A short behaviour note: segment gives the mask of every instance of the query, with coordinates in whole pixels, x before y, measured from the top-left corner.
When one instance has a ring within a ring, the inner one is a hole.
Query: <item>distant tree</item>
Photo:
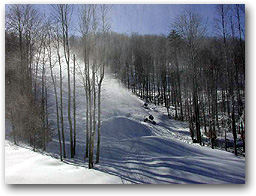
[[[195,117],[196,132],[197,140],[201,145],[201,136],[200,123],[199,102],[199,82],[198,84],[199,78],[199,72],[200,68],[198,66],[198,61],[199,61],[198,57],[201,45],[201,41],[203,36],[204,36],[206,30],[204,26],[203,20],[199,14],[193,11],[189,10],[184,10],[184,12],[177,16],[174,23],[173,22],[173,26],[177,33],[181,36],[184,41],[184,47],[186,47],[186,55],[187,61],[192,79],[192,91],[193,113]]]
[[[179,59],[179,55],[181,55],[182,40],[181,39],[180,35],[174,30],[173,30],[168,37],[168,41],[170,52],[170,56],[171,64],[174,64],[175,68],[175,76],[177,77],[173,77],[176,79],[177,91],[176,96],[179,97],[174,100],[177,100],[178,98],[178,103],[180,107],[180,120],[184,121],[183,120],[183,111],[182,100],[181,85],[180,76]],[[176,109],[176,116],[177,114],[177,107],[175,107]],[[175,88],[175,86],[172,87]],[[176,103],[175,105],[177,105]]]
[[[6,13],[5,28],[6,26],[6,81],[8,81],[6,88],[6,105],[7,109],[6,114],[11,121],[13,130],[13,134],[15,145],[19,141],[28,142],[34,149],[43,147],[44,148],[47,141],[46,138],[48,132],[45,132],[44,125],[42,122],[42,106],[39,100],[42,100],[42,96],[36,90],[36,81],[38,69],[38,64],[41,57],[39,54],[36,58],[35,52],[41,51],[42,45],[42,34],[39,33],[42,27],[40,12],[32,5],[17,5],[13,4],[8,6]]]

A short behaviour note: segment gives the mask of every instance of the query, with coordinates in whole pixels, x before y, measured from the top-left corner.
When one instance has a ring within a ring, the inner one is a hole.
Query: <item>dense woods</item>
[[[137,95],[147,102],[165,106],[170,117],[179,120],[189,121],[192,140],[203,145],[201,130],[204,130],[205,134],[211,141],[212,147],[214,147],[214,141],[217,135],[226,135],[227,131],[233,133],[235,138],[237,133],[241,134],[244,142],[245,132],[244,126],[245,116],[245,52],[244,29],[241,29],[241,16],[244,12],[243,8],[238,5],[233,6],[221,5],[216,7],[219,16],[214,22],[218,35],[214,36],[207,36],[207,30],[201,16],[190,10],[186,10],[176,17],[175,21],[172,25],[173,28],[168,36],[144,35],[138,35],[134,34],[130,36],[111,34],[109,38],[114,46],[110,55],[110,65],[111,69],[123,83]]]
[[[244,19],[245,11],[243,5],[216,5],[217,18],[213,22],[216,34],[210,36],[205,21],[197,12],[186,9],[176,16],[168,35],[159,35],[119,34],[111,31],[109,17],[110,5],[80,5],[78,14],[73,12],[74,5],[51,5],[52,15],[46,18],[34,5],[10,5],[6,12],[5,46],[6,118],[10,119],[12,126],[12,135],[15,143],[26,142],[36,149],[46,150],[47,144],[54,135],[58,136],[60,159],[64,160],[68,156],[74,158],[76,154],[76,142],[78,130],[76,126],[76,89],[78,85],[83,86],[85,95],[85,105],[79,107],[84,107],[86,137],[84,142],[85,148],[84,156],[88,161],[88,167],[93,168],[95,163],[100,162],[101,122],[101,91],[105,75],[108,71],[121,81],[127,88],[146,102],[164,106],[170,118],[189,122],[190,133],[193,141],[202,145],[209,143],[213,148],[218,145],[216,139],[218,135],[226,136],[228,132],[233,134],[235,154],[237,154],[236,139],[243,139],[243,151],[245,151],[245,38]],[[49,120],[49,92],[53,92],[56,118]],[[71,20],[74,14],[78,15],[79,20],[75,35]],[[226,138],[223,146],[227,150],[228,146]],[[69,129],[69,135],[65,135],[65,129]],[[63,94],[67,95],[68,99],[63,99]],[[68,142],[71,150],[66,150]],[[67,118],[64,111],[67,105]],[[239,132],[242,138],[236,138]],[[67,72],[67,78],[62,75]]]

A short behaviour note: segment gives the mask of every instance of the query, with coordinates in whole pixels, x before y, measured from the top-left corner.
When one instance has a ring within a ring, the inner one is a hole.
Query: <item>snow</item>
[[[118,184],[122,183],[121,178],[111,175],[95,170],[90,170],[83,167],[79,166],[70,165],[48,156],[34,152],[30,149],[26,149],[15,145],[7,140],[5,142],[5,183],[8,184],[97,184]]]
[[[95,165],[95,168],[90,170],[87,167],[87,160],[84,159],[86,134],[85,129],[85,99],[83,87],[78,87],[77,104],[77,147],[75,159],[66,158],[64,163],[58,160],[59,148],[57,133],[52,142],[47,145],[47,152],[39,154],[28,149],[18,147],[7,141],[5,145],[5,172],[6,183],[66,183],[70,184],[91,183],[103,184],[110,183],[116,183],[171,184],[245,184],[245,158],[241,157],[237,157],[232,153],[193,144],[189,132],[188,123],[169,119],[166,109],[160,106],[149,104],[149,110],[143,107],[144,102],[134,95],[108,73],[103,81],[102,92],[102,127],[100,163]],[[66,119],[65,129],[67,157],[70,157],[69,131]],[[54,105],[51,109],[50,118],[55,119],[54,97],[53,93],[48,105]],[[155,117],[156,125],[142,121],[151,114]]]

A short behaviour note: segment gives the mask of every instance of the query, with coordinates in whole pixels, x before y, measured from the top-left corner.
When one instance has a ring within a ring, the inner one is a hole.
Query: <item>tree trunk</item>
[[[45,111],[46,125],[46,138],[45,136],[46,140],[46,144],[49,140],[49,130],[48,132],[49,128],[49,124],[48,111],[48,98],[47,87],[45,87]]]
[[[92,134],[92,130],[93,132],[92,128],[93,124],[92,117],[92,97],[91,88],[91,84],[89,76],[90,71],[89,73],[90,68],[89,70],[89,64],[88,66],[87,76],[88,86],[88,98],[89,102],[88,100],[89,108],[89,158],[88,165],[89,169],[93,168],[93,152],[92,137],[93,139]]]
[[[92,146],[92,160],[91,158],[92,163],[92,167],[93,167],[93,163],[94,155],[93,157],[94,143],[94,139],[96,131],[96,75],[95,77],[96,71],[96,62],[94,59],[93,66],[93,75],[92,73],[93,81],[93,123],[92,138],[91,144]]]
[[[236,145],[237,136],[235,124],[235,117],[234,110],[234,106],[233,104],[232,118],[232,129],[234,141],[234,152],[237,157],[237,143]]]
[[[45,60],[43,56],[43,60],[42,64],[43,68],[42,73],[42,86],[41,93],[42,97],[41,100],[41,104],[42,110],[41,108],[42,122],[42,130],[43,128],[42,133],[41,142],[43,150],[45,151],[46,148],[45,143],[45,131],[46,127],[45,122]],[[45,48],[44,50],[44,56],[45,56]]]
[[[54,78],[52,69],[51,60],[50,61],[50,66],[51,76],[53,84],[55,97],[56,111],[57,127],[59,141],[60,149],[60,157],[61,161],[63,161],[62,154],[62,149],[61,136],[59,124],[59,113],[58,98],[56,86],[56,77]]]
[[[60,111],[61,115],[60,113],[61,127],[62,136],[63,150],[63,157],[66,158],[65,143],[64,125],[63,109],[63,95],[62,74],[62,69],[61,58],[59,52],[59,47],[57,50],[58,59],[59,63],[60,79]]]
[[[75,74],[76,76],[75,71],[75,65],[76,67],[75,62],[75,54],[73,55],[74,59],[74,68],[73,73],[74,71],[73,76],[73,85],[74,83],[73,90],[73,109],[74,125],[74,154],[75,156],[76,148],[76,89]]]
[[[17,141],[16,134],[15,126],[14,123],[15,125],[13,114],[11,110],[11,118],[12,128],[12,132],[13,136],[14,144],[17,145]]]
[[[68,118],[70,129],[70,146],[71,154],[71,158],[74,158],[74,154],[73,141],[73,134],[72,125],[71,110],[71,94],[70,79],[70,67],[68,63],[68,69],[67,67],[68,73]]]
[[[100,150],[100,143],[101,127],[101,81],[100,84],[98,86],[98,131],[97,146],[96,161],[97,164],[99,162]]]

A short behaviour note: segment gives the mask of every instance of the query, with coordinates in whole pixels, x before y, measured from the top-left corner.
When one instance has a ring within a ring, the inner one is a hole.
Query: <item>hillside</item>
[[[63,163],[48,156],[37,155],[37,153],[14,146],[7,141],[6,146],[6,183],[102,183],[148,183],[159,184],[165,183],[182,184],[197,183],[216,184],[245,183],[245,159],[237,157],[231,153],[219,150],[213,150],[208,147],[192,144],[190,137],[187,123],[173,120],[168,118],[166,112],[161,106],[149,105],[148,109],[142,107],[144,102],[130,92],[120,83],[108,74],[104,80],[102,94],[102,133],[100,163],[95,165],[93,170],[87,170],[87,160],[84,160],[86,135],[85,130],[85,107],[83,89],[80,88],[77,102],[79,103],[77,119],[77,146],[76,155],[74,160],[67,158]],[[48,144],[47,151],[44,155],[49,155],[58,159],[59,148],[56,134],[53,141]],[[65,129],[66,133],[66,144],[67,156],[70,157],[69,139],[68,123]],[[156,125],[142,121],[151,114],[155,117]],[[50,116],[54,120],[54,111]],[[61,177],[56,179],[55,176]]]

